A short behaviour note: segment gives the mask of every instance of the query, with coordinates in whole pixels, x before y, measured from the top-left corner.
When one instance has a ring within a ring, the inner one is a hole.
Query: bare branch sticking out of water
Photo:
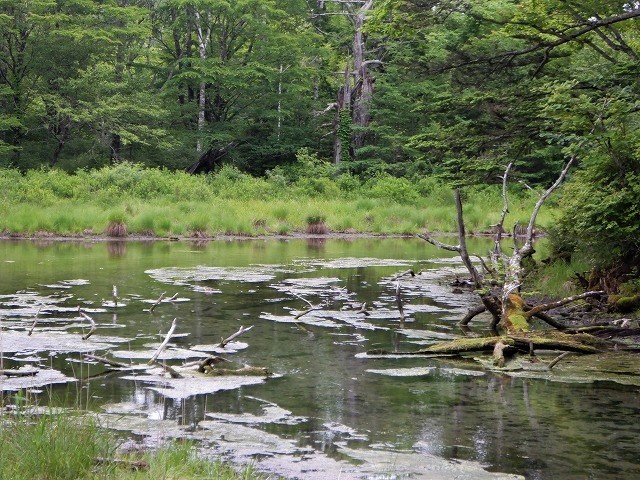
[[[166,294],[166,290],[165,292],[162,292],[158,299],[156,301],[148,310],[149,312],[153,312],[154,309],[159,305]]]
[[[118,295],[117,286],[115,285],[113,285],[112,290],[112,296],[115,308],[116,307],[118,306]]]
[[[153,365],[170,340],[175,330],[177,323],[177,318],[174,318],[171,326],[165,338],[154,354],[149,361],[147,365]]]
[[[104,357],[98,356],[91,354],[84,354],[84,358],[91,361],[97,361],[109,366],[117,368],[124,368],[126,369],[131,367],[123,363],[118,362],[108,359]]]
[[[547,368],[550,370],[561,360],[565,357],[571,353],[572,352],[563,352],[563,353],[559,355],[548,364]]]
[[[401,293],[400,282],[397,282],[396,286],[396,290],[395,294],[396,302],[400,315],[400,320],[402,326],[404,323],[405,317]]]
[[[152,364],[150,362],[150,365],[154,365],[159,367],[162,368],[165,372],[169,373],[170,377],[175,379],[184,378],[183,376],[170,366],[163,362],[162,363],[157,361],[158,360],[154,360]]]
[[[37,324],[39,315],[42,308],[43,307],[40,307],[34,318],[34,321],[28,333],[28,336],[31,336],[36,325]]]
[[[225,339],[222,339],[220,344],[218,346],[222,348],[223,348],[230,342],[241,335],[247,332],[253,328],[253,326],[252,326],[245,328],[242,326],[240,326],[239,330],[235,333]]]
[[[89,316],[80,310],[80,307],[78,307],[78,310],[81,317],[86,320],[91,324],[91,328],[89,332],[81,338],[84,340],[86,340],[93,335],[97,328],[96,322]]]
[[[404,276],[409,275],[412,277],[415,277],[415,273],[413,269],[408,269],[408,270],[401,272],[395,275],[389,280],[394,281],[395,281],[399,279]]]
[[[309,301],[298,294],[292,293],[292,295],[308,304],[309,308],[306,310],[294,316],[294,320],[297,320],[303,316],[311,312],[316,310],[320,310],[322,307],[322,305],[314,305]]]

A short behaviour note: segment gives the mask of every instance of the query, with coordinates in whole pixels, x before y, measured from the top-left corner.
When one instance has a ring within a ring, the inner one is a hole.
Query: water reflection
[[[40,292],[44,286],[75,279],[88,279],[87,284],[70,284],[64,305],[104,309],[92,314],[102,329],[97,335],[115,335],[128,339],[122,350],[148,351],[175,317],[179,317],[180,335],[173,343],[180,348],[217,343],[242,326],[255,325],[245,339],[249,347],[229,356],[238,365],[268,366],[277,376],[261,384],[242,387],[232,391],[174,399],[148,388],[150,384],[116,375],[93,377],[105,373],[103,367],[74,364],[74,373],[84,380],[77,386],[51,388],[57,399],[67,395],[71,405],[86,404],[97,409],[108,404],[123,416],[127,411],[155,421],[168,420],[194,427],[208,418],[206,413],[261,414],[264,404],[273,404],[304,420],[293,425],[270,421],[253,427],[328,453],[333,458],[344,458],[344,446],[400,450],[481,462],[493,471],[524,473],[528,478],[632,478],[639,474],[640,400],[637,387],[607,383],[571,384],[508,377],[497,374],[473,376],[473,361],[410,358],[366,360],[354,356],[377,346],[392,351],[413,350],[440,337],[460,334],[456,323],[467,310],[463,295],[453,295],[445,280],[431,276],[437,269],[448,268],[446,254],[411,240],[358,239],[348,242],[322,239],[320,244],[290,239],[279,241],[141,243],[113,241],[87,248],[81,244],[36,245],[26,242],[0,242],[0,295],[24,290]],[[333,317],[312,317],[318,322],[291,322],[292,310],[306,307],[291,291],[304,286],[306,298],[314,304],[330,298]],[[413,280],[401,279],[407,319],[403,330],[399,328],[393,276],[410,268],[425,272]],[[419,377],[396,377],[367,371],[432,366],[433,372]],[[215,272],[208,278],[161,278],[148,272],[179,268],[181,273]],[[176,292],[186,301],[160,304],[153,313],[142,311],[165,290],[169,296]],[[115,283],[121,300],[116,311],[103,305]],[[355,308],[365,302],[374,314],[350,323]],[[68,355],[46,357],[45,363],[69,370]],[[486,335],[486,324],[479,320],[471,325],[477,334]],[[482,253],[488,245],[473,241],[471,246]],[[62,323],[76,313],[58,312]],[[356,262],[364,257],[390,262]],[[251,271],[265,276],[248,281]]]
[[[110,240],[106,242],[107,252],[110,257],[120,257],[124,256],[127,252],[127,241],[114,241]]]

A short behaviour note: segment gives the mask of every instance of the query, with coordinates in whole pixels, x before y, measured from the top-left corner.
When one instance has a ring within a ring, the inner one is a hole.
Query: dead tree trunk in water
[[[543,312],[584,298],[600,296],[604,291],[590,292],[534,307],[527,305],[520,294],[524,272],[523,260],[532,256],[535,251],[533,247],[534,227],[538,213],[545,200],[563,181],[576,156],[574,154],[569,160],[555,182],[541,195],[532,212],[526,231],[524,243],[520,248],[515,242],[514,234],[514,252],[509,256],[503,253],[500,243],[504,220],[508,209],[506,186],[508,174],[513,164],[508,164],[503,177],[503,194],[504,206],[497,232],[497,238],[489,259],[493,265],[488,274],[491,278],[485,278],[472,263],[465,242],[465,229],[459,190],[455,191],[458,226],[458,245],[448,245],[434,239],[428,234],[418,234],[418,237],[442,249],[458,252],[471,276],[474,287],[479,294],[482,305],[470,310],[461,323],[466,325],[474,316],[488,310],[493,316],[492,326],[497,336],[487,339],[463,339],[436,345],[422,350],[431,353],[457,353],[476,350],[493,350],[499,363],[507,348],[524,348],[523,345],[581,352],[593,352],[602,346],[595,338],[588,335],[574,335],[558,332],[529,332],[529,320],[535,316],[544,320],[556,329],[564,329],[563,325],[546,316]],[[498,272],[502,272],[498,278]]]

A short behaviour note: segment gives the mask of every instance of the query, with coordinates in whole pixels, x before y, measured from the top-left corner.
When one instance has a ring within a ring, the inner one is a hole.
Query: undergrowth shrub
[[[404,204],[415,203],[419,200],[419,195],[415,185],[411,183],[408,179],[393,177],[387,174],[381,174],[367,181],[365,186],[368,190],[368,194],[375,198],[383,198]]]

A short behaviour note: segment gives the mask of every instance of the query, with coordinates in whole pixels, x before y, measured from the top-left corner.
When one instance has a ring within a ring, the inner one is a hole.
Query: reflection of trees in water
[[[47,248],[54,244],[54,240],[50,239],[38,238],[33,240],[33,244],[38,248]]]
[[[110,257],[120,257],[126,254],[127,248],[126,241],[107,241],[106,244],[107,248],[107,252]]]
[[[313,237],[311,238],[307,238],[306,241],[307,248],[308,250],[312,250],[321,251],[325,249],[326,243],[326,238]]]
[[[203,251],[207,248],[209,241],[208,239],[194,239],[189,241],[190,248],[194,250]]]

